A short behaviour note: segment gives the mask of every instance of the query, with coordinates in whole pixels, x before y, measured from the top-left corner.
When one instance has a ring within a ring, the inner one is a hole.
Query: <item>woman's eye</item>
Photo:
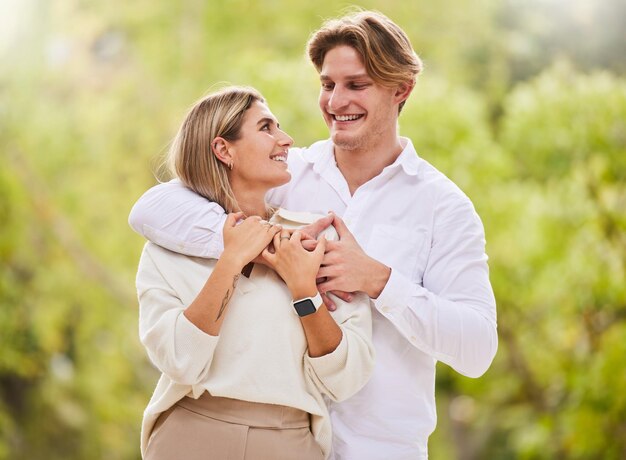
[[[262,125],[261,130],[270,130],[270,126],[269,123],[265,123],[267,124]]]
[[[328,91],[333,89],[333,85],[329,83],[325,83],[321,85],[322,89]]]

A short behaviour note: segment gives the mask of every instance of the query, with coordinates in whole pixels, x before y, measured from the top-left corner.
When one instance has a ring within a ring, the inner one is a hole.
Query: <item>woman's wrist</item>
[[[218,261],[221,265],[238,273],[242,271],[247,262],[242,261],[238,254],[235,253],[235,251],[229,251],[225,250],[222,254]]]
[[[318,293],[317,286],[313,283],[304,283],[302,284],[298,284],[288,285],[290,291],[294,300],[299,300],[308,297],[314,297]]]

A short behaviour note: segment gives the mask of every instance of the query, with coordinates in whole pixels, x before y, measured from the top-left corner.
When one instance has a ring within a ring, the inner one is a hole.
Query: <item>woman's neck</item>
[[[246,217],[253,216],[259,216],[264,219],[268,218],[267,213],[267,205],[265,201],[265,193],[268,191],[255,191],[243,189],[244,190],[238,190],[233,187],[233,192],[241,210]]]

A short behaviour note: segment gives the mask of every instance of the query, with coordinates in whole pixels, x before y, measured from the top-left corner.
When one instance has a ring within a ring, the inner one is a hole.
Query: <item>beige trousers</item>
[[[167,411],[160,415],[152,431],[146,451],[145,460],[323,460],[324,457],[310,430],[309,414],[297,409],[283,406],[250,402],[226,398],[214,397],[205,392],[198,400],[185,397]]]

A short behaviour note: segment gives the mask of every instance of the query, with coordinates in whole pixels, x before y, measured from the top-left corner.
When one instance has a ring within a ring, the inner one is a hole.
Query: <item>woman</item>
[[[323,459],[330,454],[331,431],[323,396],[339,401],[352,395],[364,385],[373,367],[370,308],[365,296],[330,314],[318,296],[315,281],[325,247],[323,238],[312,253],[302,248],[300,231],[290,232],[268,222],[273,212],[263,200],[267,190],[290,181],[285,160],[293,140],[283,132],[260,94],[252,88],[229,87],[200,100],[187,115],[173,143],[169,157],[171,169],[187,187],[222,206],[229,214],[224,227],[224,252],[218,261],[182,256],[148,242],[144,249],[136,277],[140,309],[140,337],[153,363],[163,372],[144,415],[142,430],[142,455],[146,460],[226,458],[259,459]],[[261,254],[266,265],[252,263]]]

